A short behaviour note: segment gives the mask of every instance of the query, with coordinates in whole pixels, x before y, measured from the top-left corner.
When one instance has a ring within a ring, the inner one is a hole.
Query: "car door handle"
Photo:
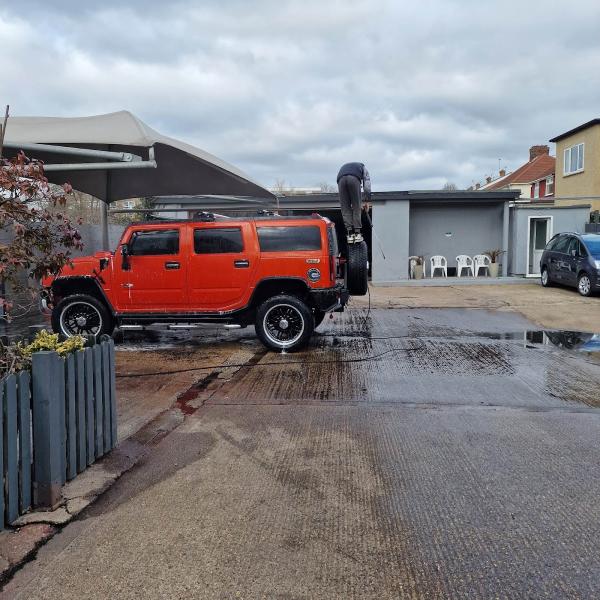
[[[234,267],[237,268],[248,268],[250,264],[249,261],[249,260],[244,259],[242,260],[234,260]]]
[[[165,262],[165,268],[169,270],[175,270],[180,268],[180,263],[178,262]]]

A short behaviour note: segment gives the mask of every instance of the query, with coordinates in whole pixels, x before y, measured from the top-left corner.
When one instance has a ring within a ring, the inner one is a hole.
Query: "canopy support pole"
[[[108,204],[105,202],[101,202],[100,220],[101,226],[101,246],[102,250],[110,250],[109,245],[109,240],[108,217]]]

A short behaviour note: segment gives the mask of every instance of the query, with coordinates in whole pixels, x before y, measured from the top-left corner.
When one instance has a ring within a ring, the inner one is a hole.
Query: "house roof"
[[[578,132],[588,128],[595,125],[600,125],[600,118],[595,118],[570,130],[555,137],[549,140],[549,141],[554,143],[572,135]]]
[[[480,189],[487,191],[499,190],[513,183],[530,183],[541,179],[555,172],[555,157],[546,154],[542,154],[518,168],[513,172],[486,185]]]

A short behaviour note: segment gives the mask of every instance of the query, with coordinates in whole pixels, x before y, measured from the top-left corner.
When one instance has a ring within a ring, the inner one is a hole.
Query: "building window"
[[[535,182],[533,188],[533,198],[536,199],[540,197],[539,191],[540,183],[541,182]]]
[[[546,196],[553,195],[554,193],[554,177],[553,175],[546,177],[546,187],[545,194]]]
[[[584,144],[581,143],[568,148],[564,152],[564,175],[567,175],[583,171],[584,167]]]

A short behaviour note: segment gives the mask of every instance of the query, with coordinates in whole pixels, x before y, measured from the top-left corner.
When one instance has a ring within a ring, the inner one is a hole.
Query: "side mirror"
[[[572,250],[571,251],[571,256],[573,257],[577,257],[578,255],[578,251],[574,249]]]
[[[122,244],[120,248],[121,253],[122,257],[122,270],[126,271],[130,270],[130,262],[129,258],[130,254],[129,252],[129,248],[127,244]]]

